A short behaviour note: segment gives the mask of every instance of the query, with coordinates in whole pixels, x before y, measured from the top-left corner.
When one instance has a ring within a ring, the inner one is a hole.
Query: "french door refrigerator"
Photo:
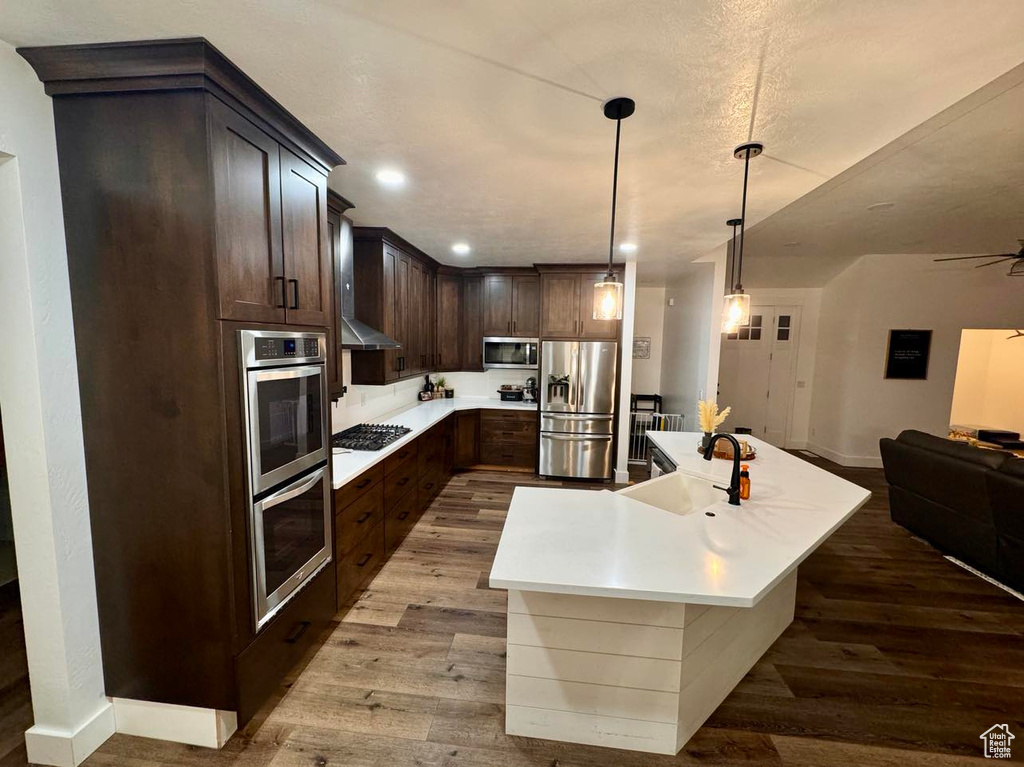
[[[613,465],[612,450],[615,426],[615,394],[617,363],[617,343],[612,341],[543,341],[541,356],[541,380],[539,474],[546,476],[587,479],[611,479]]]

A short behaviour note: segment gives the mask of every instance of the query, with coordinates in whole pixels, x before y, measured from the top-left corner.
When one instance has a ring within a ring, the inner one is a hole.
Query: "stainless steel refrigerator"
[[[612,477],[615,422],[615,395],[617,364],[617,343],[612,341],[543,341],[541,357],[539,474],[546,476],[591,479],[608,479]]]

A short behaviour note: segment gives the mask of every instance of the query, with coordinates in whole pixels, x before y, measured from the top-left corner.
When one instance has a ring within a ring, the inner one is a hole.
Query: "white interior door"
[[[732,412],[725,426],[731,430],[741,427],[749,428],[752,434],[780,447],[784,446],[787,438],[794,385],[799,331],[800,306],[751,306],[750,324],[723,338],[720,365],[718,401],[721,407],[732,406]]]
[[[788,438],[790,417],[795,384],[797,351],[800,322],[800,306],[776,306],[775,310],[774,325],[771,334],[771,349],[769,357],[769,376],[767,398],[768,403],[764,439],[775,446],[784,447]]]
[[[765,432],[768,416],[768,398],[772,328],[774,324],[774,306],[751,306],[749,324],[723,337],[720,362],[718,401],[721,408],[728,406],[733,409],[724,427],[731,430],[741,427],[749,428],[754,436],[762,436]]]

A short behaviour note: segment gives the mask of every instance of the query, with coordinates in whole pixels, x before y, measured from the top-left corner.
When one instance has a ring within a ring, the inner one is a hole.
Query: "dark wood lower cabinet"
[[[335,548],[337,563],[337,597],[339,609],[350,602],[354,594],[367,584],[377,568],[392,554],[444,487],[454,470],[483,463],[524,468],[534,467],[536,462],[536,411],[465,410],[450,415],[334,492]],[[486,423],[491,443],[482,445],[481,423]]]
[[[265,627],[237,658],[236,669],[238,704],[238,722],[248,721],[277,688],[283,678],[318,640],[336,613],[335,570],[333,563],[322,571],[297,594],[274,620]]]

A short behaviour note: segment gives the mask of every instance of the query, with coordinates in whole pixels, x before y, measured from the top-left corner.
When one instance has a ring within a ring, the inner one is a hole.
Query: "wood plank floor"
[[[800,567],[796,620],[676,758],[505,736],[503,732],[505,593],[487,588],[487,576],[514,485],[541,483],[525,475],[476,472],[456,475],[352,608],[340,614],[327,642],[248,727],[218,752],[116,735],[85,763],[90,766],[353,767],[516,767],[628,767],[696,764],[873,767],[981,764],[981,732],[1004,721],[1020,736],[1024,728],[1024,603],[951,563],[889,520],[883,476],[878,470],[848,470],[820,460],[818,464],[874,491],[870,502]]]

